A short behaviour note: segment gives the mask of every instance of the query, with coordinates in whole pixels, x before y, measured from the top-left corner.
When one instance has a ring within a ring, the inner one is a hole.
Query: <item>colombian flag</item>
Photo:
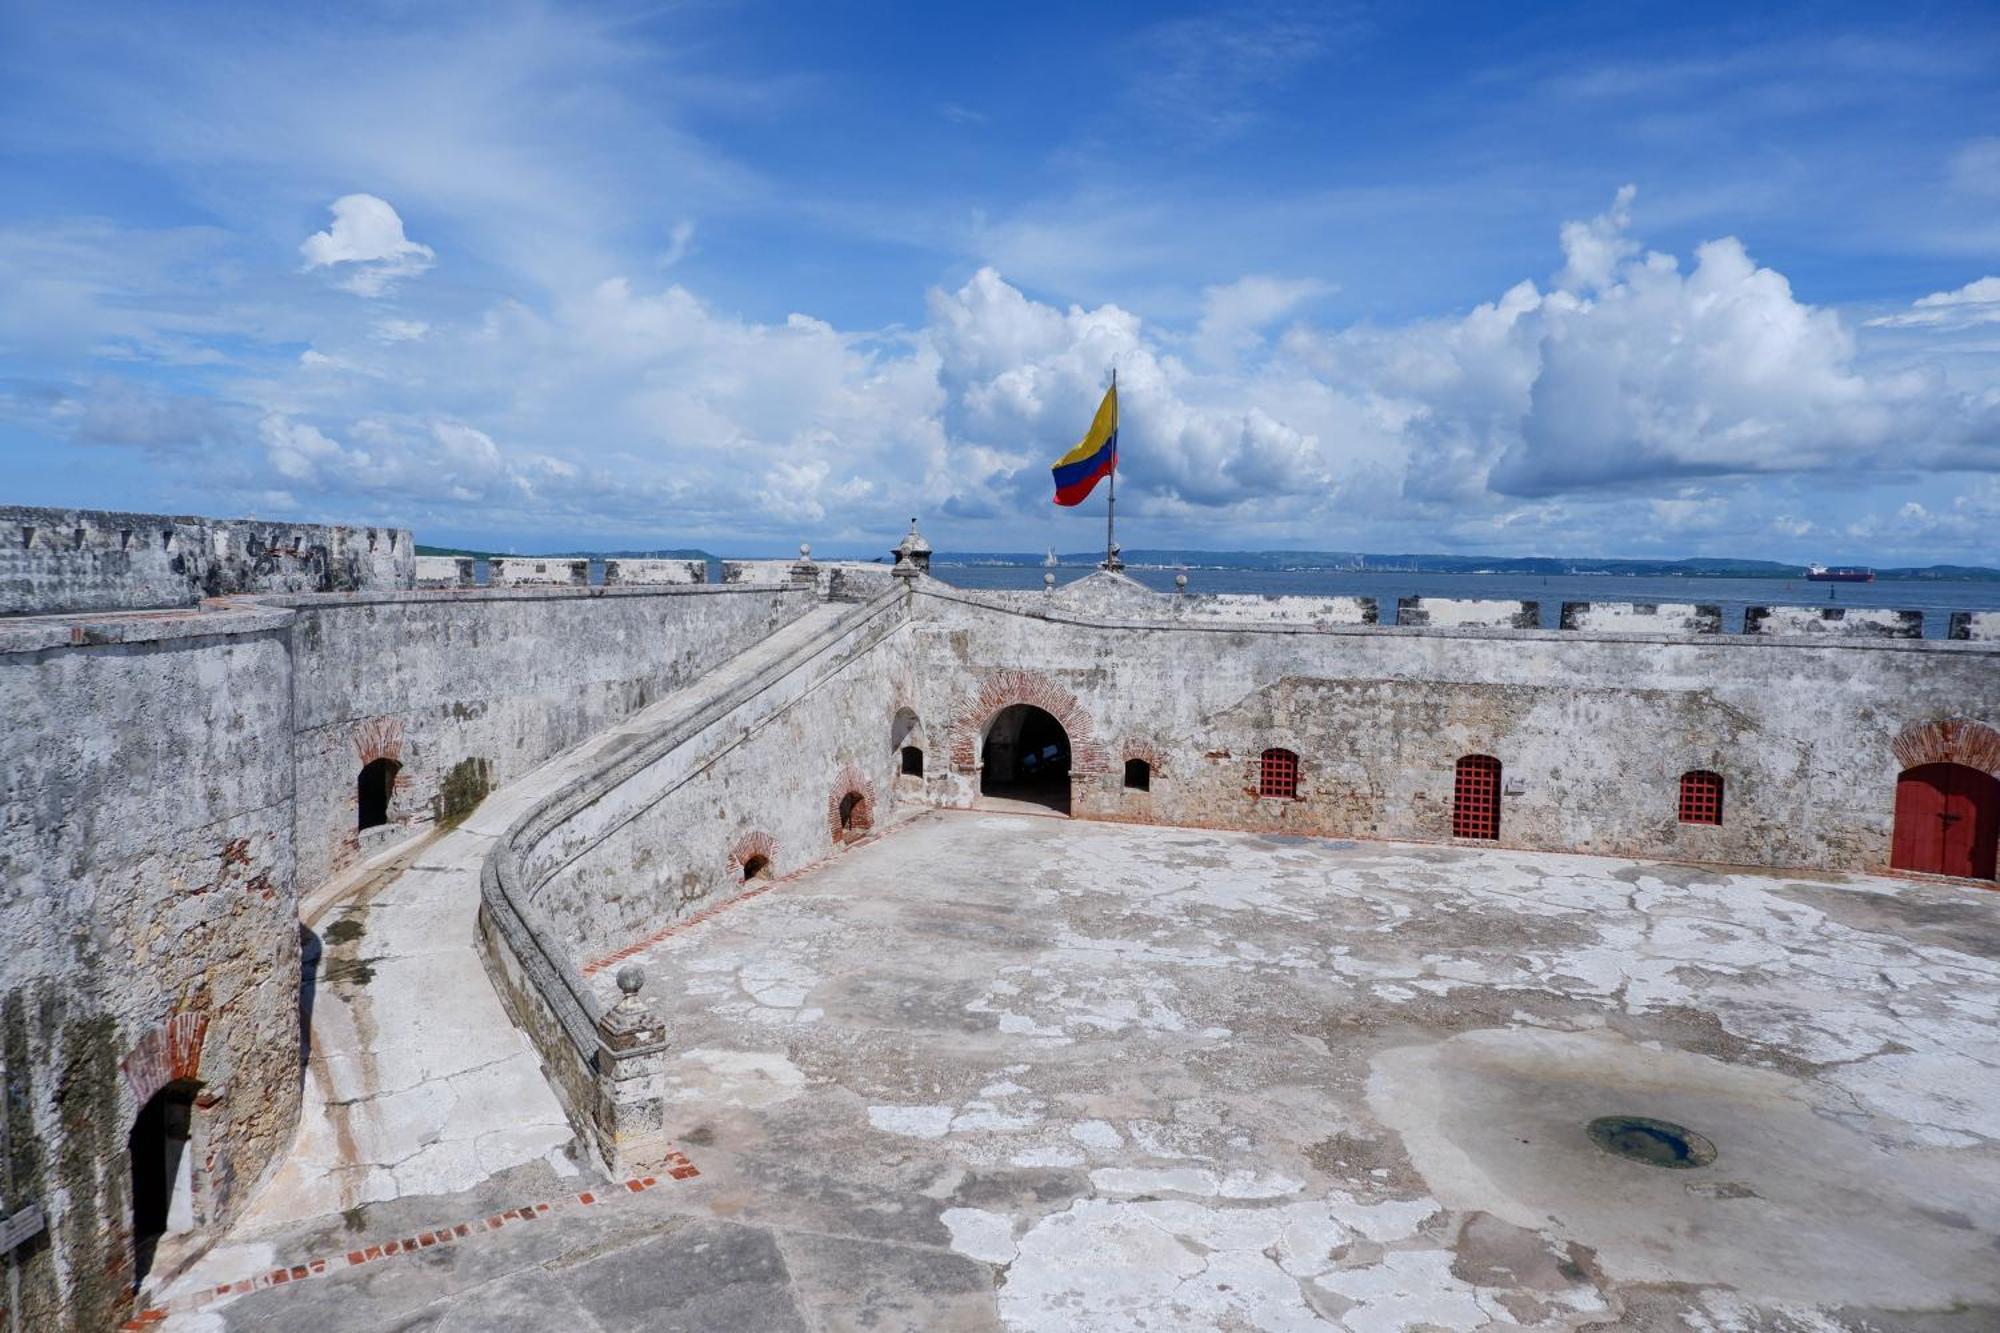
[[[1089,429],[1082,441],[1052,465],[1055,488],[1054,504],[1061,506],[1074,506],[1086,499],[1099,481],[1114,471],[1117,462],[1118,418],[1117,390],[1115,382],[1104,397]]]

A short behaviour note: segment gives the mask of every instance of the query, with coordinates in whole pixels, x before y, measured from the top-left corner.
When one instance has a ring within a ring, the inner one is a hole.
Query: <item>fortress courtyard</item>
[[[914,813],[851,849],[586,969],[609,1000],[628,961],[667,1028],[667,1125],[680,1155],[633,1182],[605,1181],[564,1151],[571,1135],[523,1036],[498,1013],[471,944],[475,892],[451,864],[477,858],[511,813],[503,790],[462,829],[428,840],[307,910],[323,941],[300,1143],[249,1216],[162,1297],[169,1329],[450,1330],[1387,1330],[1562,1329],[1965,1332],[2000,1328],[2000,896],[1950,884],[1075,821],[1001,809]],[[1604,1131],[1647,1161],[1613,1154],[1588,1128],[1617,1115],[1693,1131]]]

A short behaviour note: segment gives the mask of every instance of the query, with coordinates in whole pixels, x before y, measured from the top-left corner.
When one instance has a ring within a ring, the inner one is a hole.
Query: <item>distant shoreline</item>
[[[1246,571],[1266,573],[1400,577],[1419,575],[1545,577],[1740,579],[1807,581],[1807,567],[1777,562],[1707,558],[1653,561],[1622,559],[1527,557],[1481,557],[1343,552],[1250,551],[1232,552],[1140,548],[1122,553],[1128,569],[1164,571]],[[695,549],[543,552],[539,553],[497,552],[418,544],[416,554],[475,558],[569,558],[610,559],[667,558],[719,560],[788,558],[784,556],[726,556]],[[1057,554],[1058,565],[1048,566],[1047,556],[1023,552],[939,552],[932,560],[936,567],[1094,569],[1102,557],[1096,551]],[[1920,567],[1875,568],[1875,582],[2000,581],[2000,568],[1940,564]],[[860,560],[887,564],[887,556],[865,555]],[[821,559],[856,559],[827,552]]]

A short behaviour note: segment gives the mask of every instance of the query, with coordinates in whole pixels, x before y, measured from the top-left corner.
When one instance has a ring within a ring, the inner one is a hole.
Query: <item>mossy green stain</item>
[[[491,789],[491,765],[489,760],[474,757],[462,760],[450,769],[432,802],[436,825],[446,828],[454,827],[475,811]]]
[[[65,1313],[73,1328],[97,1329],[118,1323],[126,1309],[131,1268],[129,1249],[129,1160],[120,1135],[116,1023],[108,1014],[69,1019],[62,1027],[62,1056],[55,1086],[59,1124],[56,1177],[67,1198],[56,1236],[70,1284]]]

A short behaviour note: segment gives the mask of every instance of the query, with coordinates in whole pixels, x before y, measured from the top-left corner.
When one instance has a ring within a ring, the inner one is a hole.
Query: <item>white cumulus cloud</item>
[[[1870,325],[1880,327],[1929,327],[1943,329],[1960,329],[1988,323],[2000,323],[2000,276],[1986,276],[1955,290],[1930,294],[1915,301],[1910,310],[1869,320]]]
[[[340,285],[364,297],[380,296],[400,280],[426,271],[436,260],[432,248],[408,239],[400,216],[388,202],[372,194],[358,193],[337,198],[330,206],[333,221],[327,230],[311,234],[300,246],[308,270],[325,267],[341,270]]]

